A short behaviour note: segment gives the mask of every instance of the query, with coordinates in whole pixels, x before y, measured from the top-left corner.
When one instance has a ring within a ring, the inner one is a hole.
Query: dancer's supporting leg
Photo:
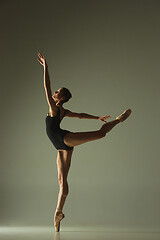
[[[73,150],[68,151],[64,150],[60,150],[58,151],[57,162],[58,177],[59,185],[59,193],[58,197],[57,206],[54,217],[54,222],[55,230],[59,232],[60,222],[63,219],[64,215],[62,212],[65,201],[68,194],[69,190],[67,179],[68,174],[71,162],[71,158],[72,156]]]

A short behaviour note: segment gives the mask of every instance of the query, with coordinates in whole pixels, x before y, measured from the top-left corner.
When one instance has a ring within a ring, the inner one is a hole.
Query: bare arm
[[[65,110],[65,116],[78,118],[81,119],[94,119],[99,120],[105,122],[107,122],[104,120],[111,117],[106,115],[101,117],[97,116],[94,116],[89,114],[83,113],[79,113],[71,112],[70,110],[66,109]]]
[[[56,111],[57,107],[55,102],[52,97],[52,94],[50,84],[50,80],[48,70],[48,66],[46,62],[44,55],[43,57],[39,52],[38,57],[40,58],[36,59],[40,62],[44,69],[44,86],[47,100],[50,107],[53,111]]]
[[[98,116],[94,116],[89,114],[83,113],[81,113],[80,116],[81,119],[94,119],[98,120],[99,117]]]

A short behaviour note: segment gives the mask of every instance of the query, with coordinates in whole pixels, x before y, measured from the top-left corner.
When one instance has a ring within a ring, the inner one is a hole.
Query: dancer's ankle
[[[57,216],[62,213],[62,210],[56,209],[55,215]]]

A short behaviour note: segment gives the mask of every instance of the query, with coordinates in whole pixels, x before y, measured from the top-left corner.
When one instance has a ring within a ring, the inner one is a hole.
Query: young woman
[[[59,191],[58,200],[56,210],[54,216],[54,222],[55,230],[59,232],[60,226],[60,221],[65,217],[62,211],[66,198],[68,194],[69,190],[67,179],[68,172],[70,167],[72,154],[75,146],[91,141],[103,138],[111,129],[121,122],[128,118],[131,113],[130,108],[116,118],[114,121],[106,122],[105,120],[110,117],[106,115],[101,117],[97,116],[93,116],[85,113],[76,113],[69,110],[63,108],[63,104],[68,101],[72,96],[70,92],[67,88],[61,88],[52,94],[50,86],[50,82],[47,63],[45,58],[42,54],[38,53],[38,59],[37,59],[44,69],[44,85],[46,96],[49,106],[49,112],[45,119],[46,125],[46,133],[56,149],[58,150],[57,162],[58,178],[60,190]],[[64,117],[73,117],[83,119],[96,119],[105,122],[101,128],[97,131],[83,132],[71,132],[60,128],[60,123]]]

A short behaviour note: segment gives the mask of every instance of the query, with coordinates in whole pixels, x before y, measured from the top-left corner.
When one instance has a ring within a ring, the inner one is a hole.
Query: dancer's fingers
[[[103,119],[105,118],[100,118],[99,120],[103,122],[108,123]]]
[[[103,119],[107,119],[109,117],[106,115],[101,117]]]
[[[38,55],[40,58],[44,58],[43,57],[41,53],[38,53]]]
[[[43,62],[39,59],[37,57],[37,59],[40,63],[41,64],[43,65]]]

